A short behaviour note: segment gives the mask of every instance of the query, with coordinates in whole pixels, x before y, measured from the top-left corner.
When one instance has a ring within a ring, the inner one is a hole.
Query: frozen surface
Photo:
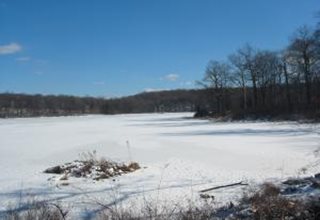
[[[25,196],[57,202],[72,207],[76,210],[72,215],[80,215],[90,219],[100,208],[97,203],[109,204],[115,200],[124,203],[135,200],[154,199],[158,201],[170,200],[182,201],[181,198],[198,197],[198,191],[209,187],[242,181],[258,183],[265,180],[284,178],[290,176],[302,175],[301,168],[307,168],[305,175],[318,171],[312,165],[316,158],[314,152],[320,145],[318,131],[320,127],[318,124],[301,124],[293,122],[217,122],[191,119],[192,113],[177,113],[173,114],[135,114],[131,115],[55,117],[49,118],[0,119],[0,213],[7,207],[8,203],[20,201]],[[84,152],[96,150],[98,155],[118,161],[135,160],[146,168],[124,176],[118,177],[113,180],[94,181],[73,178],[68,180],[69,186],[61,186],[60,182],[47,180],[52,176],[41,172],[48,167],[79,159],[79,154]],[[234,198],[239,195],[239,188],[224,189],[213,192],[217,202],[221,202]]]

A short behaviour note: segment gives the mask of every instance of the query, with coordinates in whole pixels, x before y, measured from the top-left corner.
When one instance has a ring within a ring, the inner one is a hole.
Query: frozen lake
[[[320,145],[318,130],[320,124],[301,124],[293,122],[217,122],[192,119],[192,113],[173,113],[169,114],[141,114],[105,116],[101,115],[65,117],[15,119],[0,119],[0,211],[6,208],[9,202],[17,202],[22,195],[27,195],[39,199],[43,198],[58,201],[64,204],[85,204],[87,210],[83,212],[82,205],[77,205],[78,213],[91,213],[88,210],[95,210],[94,201],[102,201],[106,204],[112,200],[126,201],[140,196],[152,198],[159,195],[160,190],[161,199],[175,199],[189,195],[194,196],[198,190],[213,186],[227,184],[239,181],[254,182],[258,183],[267,180],[284,178],[290,176],[302,175],[301,168],[307,168],[305,175],[316,172],[316,168],[310,166],[316,159],[314,152]],[[131,159],[140,163],[146,168],[125,176],[117,177],[116,181],[108,180],[93,182],[89,180],[71,179],[68,186],[61,186],[58,181],[47,181],[50,176],[41,172],[48,167],[79,159],[79,153],[96,150],[98,155],[118,161],[127,161]],[[225,200],[233,197],[237,194],[235,190],[218,191],[215,195],[218,200]],[[108,196],[116,187],[117,195],[112,198]]]

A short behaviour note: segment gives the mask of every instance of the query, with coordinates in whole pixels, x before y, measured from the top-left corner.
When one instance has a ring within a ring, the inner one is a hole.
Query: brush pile
[[[140,165],[136,162],[124,163],[119,163],[109,160],[102,158],[100,159],[96,159],[95,152],[93,153],[87,153],[85,157],[84,155],[82,160],[76,160],[72,162],[57,166],[51,167],[45,170],[44,173],[53,174],[58,174],[62,175],[59,180],[66,180],[70,177],[83,178],[87,178],[95,180],[107,179],[136,171],[136,170],[140,169]]]

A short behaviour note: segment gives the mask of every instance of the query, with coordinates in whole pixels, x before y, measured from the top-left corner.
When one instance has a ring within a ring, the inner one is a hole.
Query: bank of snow
[[[192,113],[179,113],[175,114],[141,114],[131,115],[58,117],[46,118],[0,119],[0,173],[0,207],[3,211],[10,201],[17,201],[22,195],[27,194],[39,199],[43,198],[48,200],[57,201],[77,208],[75,215],[92,214],[99,210],[96,205],[97,201],[107,204],[115,200],[123,202],[148,198],[157,198],[157,200],[175,200],[198,197],[198,191],[210,187],[242,181],[249,183],[258,183],[266,180],[277,179],[284,179],[290,176],[305,175],[311,175],[317,172],[316,160],[314,152],[319,146],[318,124],[301,124],[293,122],[229,122],[231,123],[191,119]],[[97,154],[113,160],[123,162],[133,160],[147,168],[109,180],[96,181],[73,178],[69,180],[67,186],[62,186],[59,181],[47,180],[51,176],[42,173],[46,168],[78,159],[80,153],[97,150]],[[216,190],[214,194],[217,202],[222,202],[240,196],[239,192],[241,186],[227,189]]]

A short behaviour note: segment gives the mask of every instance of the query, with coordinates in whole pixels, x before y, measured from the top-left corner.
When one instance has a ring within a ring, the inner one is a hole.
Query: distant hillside
[[[61,95],[57,96],[53,95],[32,95],[24,94],[4,93],[0,94],[0,117],[4,118],[9,117],[24,117],[47,116],[77,115],[80,114],[108,114],[131,113],[164,112],[195,111],[196,107],[201,105],[205,105],[205,100],[207,96],[207,90],[172,90],[168,91],[146,92],[131,96],[119,98],[108,99],[89,97],[81,97]]]
[[[168,91],[146,92],[135,95],[122,98],[118,99],[108,99],[103,107],[102,113],[112,114],[121,113],[130,113],[153,112],[174,112],[195,111],[198,106],[206,105],[208,94],[209,91],[201,89],[203,90],[174,90]]]

